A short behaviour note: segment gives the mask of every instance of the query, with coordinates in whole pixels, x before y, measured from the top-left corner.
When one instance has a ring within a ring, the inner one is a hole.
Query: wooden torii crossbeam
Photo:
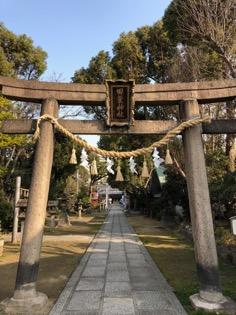
[[[203,302],[207,309],[215,307],[216,310],[227,308],[231,302],[222,295],[219,279],[218,263],[214,233],[204,154],[201,133],[236,133],[236,120],[214,120],[209,124],[192,127],[183,132],[183,140],[187,183],[190,206],[197,269],[200,285],[200,292],[190,297],[195,307],[201,307]],[[47,121],[43,121],[40,126],[41,130],[36,149],[24,231],[18,268],[14,296],[3,304],[5,310],[22,312],[34,306],[42,307],[47,301],[46,295],[35,290],[39,264],[39,258],[43,233],[53,157],[54,143],[54,132],[52,124]],[[150,84],[134,85],[134,98],[135,106],[143,105],[156,106],[179,105],[179,112],[181,120],[188,120],[199,116],[199,104],[206,104],[234,100],[236,96],[236,80],[219,81],[164,84]],[[57,118],[59,105],[76,105],[105,106],[107,93],[105,85],[90,84],[53,83],[19,80],[10,78],[0,77],[0,93],[11,100],[41,103],[41,115],[47,114]],[[60,120],[61,124],[71,132],[77,134],[164,134],[177,125],[177,121],[135,121],[134,125],[129,127],[107,127],[103,121]],[[9,134],[32,134],[35,129],[36,122],[32,120],[12,120],[3,122],[1,132]]]

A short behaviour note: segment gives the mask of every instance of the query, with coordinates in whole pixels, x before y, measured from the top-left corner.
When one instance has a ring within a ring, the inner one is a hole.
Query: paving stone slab
[[[145,310],[155,310],[153,311],[160,310],[171,310],[175,311],[175,307],[174,303],[171,303],[168,298],[168,294],[164,294],[166,293],[162,291],[155,292],[151,291],[141,291],[137,292],[134,292],[133,294],[135,305],[136,305],[138,309]]]
[[[165,287],[163,287],[162,283],[158,283],[155,279],[150,279],[150,278],[145,280],[145,282],[142,278],[142,280],[135,280],[131,278],[131,284],[132,290],[137,291],[144,291],[142,290],[151,291],[159,291],[164,290],[169,290],[169,287]]]
[[[88,260],[87,267],[101,267],[106,266],[107,260],[108,259],[102,259],[96,260],[98,259],[91,259],[91,258]]]
[[[109,256],[108,261],[108,263],[113,262],[127,263],[126,262],[126,256],[124,255],[121,256],[117,255],[111,255],[113,256]]]
[[[109,249],[94,248],[88,252],[92,253],[91,254],[91,255],[94,254],[103,254],[108,255]],[[100,259],[103,259],[103,257],[100,257]]]
[[[79,312],[84,311],[82,312],[93,311],[98,311],[100,306],[101,301],[102,291],[75,291],[72,296],[66,308],[66,310],[78,311]]]
[[[111,236],[110,235],[110,233],[108,232],[103,232],[105,233],[101,233],[99,236],[99,240],[107,240],[107,237]]]
[[[95,248],[99,247],[103,249],[107,249],[109,247],[109,243],[107,241],[107,236],[106,238],[102,238],[96,239],[93,241],[93,247]]]
[[[143,267],[135,267],[129,268],[130,275],[131,277],[145,279],[149,277],[153,278],[157,278],[156,277],[151,267],[148,268],[147,266]]]
[[[126,263],[120,262],[109,262],[107,265],[107,270],[110,271],[123,270],[128,272],[128,267]]]
[[[134,307],[133,300],[132,298],[104,298],[104,302],[103,306],[102,315],[135,315],[135,311]]]
[[[107,274],[106,280],[109,281],[129,281],[129,275],[128,271],[120,270],[111,270],[113,271],[108,271]]]
[[[95,245],[94,244],[93,251],[93,252],[101,253],[105,253],[109,250],[109,246],[107,243],[105,247],[103,244],[99,243]]]
[[[126,243],[125,248],[126,251],[131,253],[133,251],[137,251],[138,253],[142,252],[140,250],[140,248],[138,245],[132,246],[127,246],[127,245]]]
[[[129,235],[125,235],[124,238],[126,243],[131,244],[138,244],[139,240],[140,239],[136,236],[132,235],[127,234]]]
[[[145,258],[143,254],[141,252],[137,254],[138,253],[129,253],[129,251],[127,251],[127,258],[130,260],[145,260]]]
[[[126,256],[125,251],[120,252],[116,252],[112,251],[111,253],[110,251],[108,258],[110,259],[108,260],[113,259],[117,259],[121,258],[126,260]]]
[[[122,256],[126,257],[126,253],[125,250],[110,250],[109,257],[109,258],[112,257],[118,256],[122,257]]]
[[[110,282],[106,282],[105,287],[105,296],[108,297],[127,297],[131,295],[131,287],[129,282],[127,280],[126,282],[118,281],[120,282],[114,281]]]
[[[139,249],[125,249],[126,253],[129,254],[139,254],[140,255],[141,254],[141,250]]]
[[[104,277],[105,273],[105,266],[98,267],[88,266],[84,269],[84,270],[82,274],[82,277]]]
[[[123,250],[124,248],[124,243],[122,241],[118,241],[114,242],[115,241],[112,242],[111,240],[110,245],[110,250],[117,249]]]
[[[111,244],[110,247],[109,251],[112,252],[120,251],[124,251],[125,253],[125,249],[124,245],[120,244],[117,246],[118,245],[114,246],[114,244]]]
[[[100,315],[99,312],[100,311],[63,311],[63,312],[59,314],[61,315]]]
[[[90,257],[90,259],[96,259],[94,260],[104,259],[102,260],[107,259],[108,255],[108,253],[92,253]]]
[[[142,267],[146,268],[148,264],[145,260],[146,259],[133,260],[135,259],[130,260],[132,259],[128,259],[128,264],[129,264],[131,268],[136,267]]]
[[[124,246],[124,241],[122,237],[118,238],[119,237],[114,238],[114,236],[110,241],[111,244],[113,245],[117,245]]]
[[[109,249],[95,248],[92,249],[87,252],[92,254],[90,255],[95,254],[103,254],[108,255]],[[103,259],[103,257],[100,257],[100,259]]]
[[[104,279],[102,278],[81,278],[81,279],[78,284],[76,288],[76,290],[80,291],[89,290],[93,291],[102,290],[104,286]]]
[[[179,313],[174,312],[176,311],[170,310],[160,310],[156,311],[150,310],[152,311],[148,310],[139,310],[137,313],[137,315],[179,315]]]

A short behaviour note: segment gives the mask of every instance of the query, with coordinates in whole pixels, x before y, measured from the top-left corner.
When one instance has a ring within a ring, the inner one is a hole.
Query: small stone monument
[[[56,227],[57,223],[56,225],[56,216],[55,215],[51,215],[50,220],[50,227],[52,228]]]
[[[230,219],[232,234],[235,235],[236,235],[236,216],[232,217]]]
[[[4,239],[0,239],[0,255],[1,257],[3,253],[4,243]]]

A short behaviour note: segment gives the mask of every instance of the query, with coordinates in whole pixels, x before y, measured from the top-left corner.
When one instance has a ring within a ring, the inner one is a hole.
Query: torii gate
[[[209,124],[192,127],[183,132],[183,140],[188,190],[198,277],[200,284],[200,292],[190,297],[192,304],[197,308],[204,308],[208,310],[219,309],[227,309],[230,305],[236,309],[234,303],[222,295],[219,278],[218,264],[207,178],[201,134],[236,133],[236,120],[214,120]],[[41,134],[36,147],[30,191],[25,224],[15,286],[14,296],[3,303],[8,310],[15,309],[22,310],[34,307],[42,307],[47,301],[46,295],[35,290],[39,265],[39,259],[45,219],[54,147],[54,134],[53,125],[47,121],[43,121],[41,125]],[[105,85],[91,84],[51,83],[19,80],[0,76],[0,93],[11,100],[41,103],[41,115],[48,114],[57,118],[59,105],[100,105],[104,106],[107,98],[107,90]],[[179,105],[181,119],[188,120],[199,116],[199,104],[210,103],[236,99],[236,81],[232,80],[221,81],[163,84],[139,84],[134,87],[134,105]],[[137,121],[129,127],[108,127],[101,121],[58,120],[61,124],[73,134],[94,134],[98,135],[109,134],[164,134],[179,123],[175,121]],[[33,134],[35,126],[35,120],[13,120],[4,122],[1,131],[6,134]]]

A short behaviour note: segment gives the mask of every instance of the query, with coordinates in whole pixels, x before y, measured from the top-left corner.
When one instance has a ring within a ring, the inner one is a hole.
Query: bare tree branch
[[[183,178],[186,178],[186,174],[185,173],[178,162],[174,156],[174,160],[173,161],[175,166],[178,170],[180,174],[181,174]]]
[[[207,46],[217,52],[225,63],[228,69],[228,77],[232,78],[236,78],[236,43],[235,38],[236,34],[235,11],[235,0],[180,0],[176,2],[176,11],[178,15],[178,23],[180,28],[185,34],[200,40],[204,42]]]

